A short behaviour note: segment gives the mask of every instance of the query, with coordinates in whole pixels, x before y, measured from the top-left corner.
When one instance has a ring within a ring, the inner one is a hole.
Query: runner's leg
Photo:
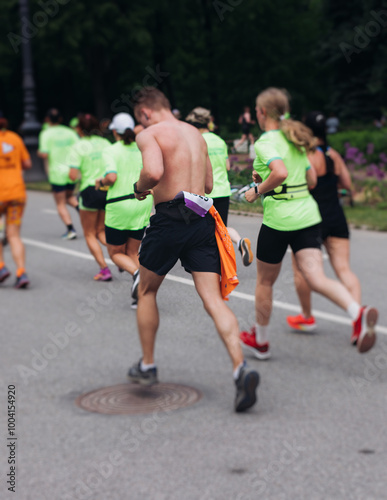
[[[156,335],[159,324],[159,314],[156,299],[157,291],[166,276],[160,276],[140,265],[140,280],[138,288],[138,297],[137,320],[139,335],[143,353],[142,360],[144,364],[154,364],[154,351]]]
[[[329,237],[324,241],[330,260],[331,264],[338,278],[347,289],[355,300],[360,304],[361,302],[361,286],[359,280],[350,267],[350,244],[349,239],[333,237]]]
[[[272,310],[273,294],[273,286],[280,272],[281,266],[282,263],[274,264],[264,262],[257,259],[257,279],[255,295],[256,323],[261,326],[267,326],[269,323]]]
[[[239,329],[238,322],[234,314],[226,304],[221,295],[219,281],[219,275],[215,273],[192,272],[192,274],[196,289],[203,302],[204,308],[213,320],[220,336],[226,347],[232,362],[234,371],[243,361],[243,355],[239,340]]]
[[[73,190],[66,190],[66,203],[74,208],[77,208],[79,203],[75,195]]]
[[[139,267],[138,256],[138,252],[140,245],[141,241],[130,238],[126,244],[120,245],[113,245],[107,244],[109,255],[112,260],[119,268],[123,269],[132,275]]]
[[[292,265],[294,276],[294,280],[296,291],[298,296],[302,311],[302,313],[305,318],[309,318],[312,316],[311,305],[311,290],[307,282],[298,268],[295,258],[292,252]]]
[[[17,269],[25,269],[25,248],[20,236],[20,225],[13,224],[7,223],[7,238],[9,242],[13,259],[16,265]]]
[[[97,236],[97,231],[98,211],[93,211],[80,210],[80,218],[86,242],[91,254],[92,254],[101,269],[103,269],[107,267],[106,261],[105,261],[102,249],[98,241]]]
[[[312,290],[321,294],[343,309],[347,311],[350,304],[356,301],[342,283],[328,278],[324,273],[323,267],[322,252],[316,248],[306,248],[296,252],[295,257],[298,267]]]
[[[71,216],[70,215],[66,205],[66,193],[67,192],[64,191],[60,192],[55,192],[53,193],[55,202],[56,204],[58,213],[61,219],[64,223],[67,226],[72,224]]]
[[[105,222],[105,210],[99,210],[96,225],[96,234],[99,241],[102,245],[106,246],[105,225],[104,220]]]

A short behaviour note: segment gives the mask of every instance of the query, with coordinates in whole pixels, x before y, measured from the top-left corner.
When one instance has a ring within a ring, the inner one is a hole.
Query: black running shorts
[[[126,244],[129,239],[133,239],[141,241],[145,232],[145,228],[138,230],[121,230],[105,226],[105,232],[106,240],[107,244],[116,246],[120,246]]]
[[[227,228],[228,214],[230,201],[230,197],[228,196],[226,197],[213,198],[213,202],[214,206],[218,212],[221,217],[224,224]]]
[[[345,239],[349,239],[349,229],[345,218],[342,218],[334,224],[326,224],[323,219],[321,226],[322,237],[323,241],[329,237],[333,237]]]
[[[156,205],[156,214],[151,217],[149,226],[146,230],[140,247],[139,260],[141,265],[160,276],[166,275],[179,259],[187,272],[210,272],[220,274],[220,258],[215,235],[215,221],[209,213],[204,218],[200,217],[193,220],[188,224],[183,220],[175,220],[162,213],[158,213]]]
[[[319,224],[302,229],[293,231],[282,231],[274,229],[262,224],[258,237],[257,244],[257,259],[263,262],[274,264],[282,262],[289,244],[292,249],[293,253],[306,248],[321,248],[322,241],[321,234],[321,224]]]
[[[69,183],[65,185],[63,185],[51,184],[51,188],[52,192],[57,193],[65,191],[74,191],[75,185],[75,183]]]

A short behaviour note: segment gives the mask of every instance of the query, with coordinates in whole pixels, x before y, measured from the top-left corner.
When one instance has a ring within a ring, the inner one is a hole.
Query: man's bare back
[[[180,121],[166,113],[162,120],[150,126],[140,133],[136,139],[138,146],[142,153],[143,163],[143,170],[139,180],[141,189],[152,187],[154,195],[155,204],[171,200],[182,190],[201,195],[212,190],[212,170],[208,155],[206,144],[200,133],[195,127]]]

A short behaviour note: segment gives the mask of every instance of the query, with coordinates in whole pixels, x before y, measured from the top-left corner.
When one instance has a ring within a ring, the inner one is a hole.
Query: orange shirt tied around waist
[[[220,255],[221,265],[221,280],[220,284],[222,297],[224,300],[228,300],[228,296],[236,287],[239,283],[236,270],[236,260],[234,248],[230,237],[226,227],[218,212],[212,204],[209,212],[215,221],[215,235]]]
[[[25,185],[22,172],[22,162],[29,159],[30,156],[20,136],[13,132],[6,130],[0,130],[0,201],[11,201],[17,199],[22,199],[26,197]]]

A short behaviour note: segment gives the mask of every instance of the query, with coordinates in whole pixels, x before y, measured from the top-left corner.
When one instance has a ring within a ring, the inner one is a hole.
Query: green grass
[[[42,181],[38,182],[28,182],[27,181],[26,186],[28,190],[40,191],[49,192],[51,191],[51,187],[48,181]]]
[[[367,206],[358,204],[353,207],[344,207],[345,213],[349,224],[356,228],[366,229],[380,231],[387,231],[387,203],[381,203],[376,206]],[[246,203],[230,203],[230,211],[237,214],[252,213],[263,213],[263,207],[258,199],[254,204]]]
[[[380,231],[387,231],[387,203],[381,203],[375,206],[367,206],[358,204],[353,207],[344,207],[345,212],[348,222],[356,228],[363,228]]]

